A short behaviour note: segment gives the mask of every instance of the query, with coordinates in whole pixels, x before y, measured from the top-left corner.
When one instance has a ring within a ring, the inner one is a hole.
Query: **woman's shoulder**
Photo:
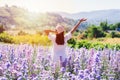
[[[54,40],[56,36],[57,35],[55,35],[51,33],[49,33],[48,37],[50,40]]]
[[[71,32],[69,32],[65,34],[65,37],[71,37],[72,36]]]
[[[65,39],[66,41],[70,39],[72,36],[71,32],[69,32],[65,34]]]

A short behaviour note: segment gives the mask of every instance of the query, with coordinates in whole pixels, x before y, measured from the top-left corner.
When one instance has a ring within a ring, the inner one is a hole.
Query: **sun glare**
[[[3,6],[7,4],[9,6],[10,6],[14,5],[19,6],[23,8],[30,10],[28,11],[37,12],[64,12],[73,13],[87,11],[99,10],[110,9],[120,9],[120,4],[119,6],[120,0],[97,0],[99,1],[95,0],[90,0],[92,1],[84,0],[0,0],[0,6]]]
[[[7,4],[9,6],[16,5],[29,10],[29,11],[36,12],[54,12],[58,11],[67,12],[73,12],[73,6],[74,8],[73,4],[74,5],[72,0],[69,1],[69,4],[68,1],[64,0],[43,0],[45,1],[41,0],[28,0],[30,1],[26,0],[1,0],[0,2],[0,6],[1,5],[5,4],[3,5]]]
[[[71,2],[69,2],[69,5],[67,1],[63,0],[59,1],[61,0],[56,1],[58,0],[46,0],[42,1],[40,0],[36,0],[36,2],[32,0],[31,1],[31,3],[30,1],[28,5],[26,1],[25,5],[26,3],[25,7],[27,7],[30,11],[41,12],[49,12],[60,11],[64,11],[71,12],[73,8],[71,7],[73,7]]]

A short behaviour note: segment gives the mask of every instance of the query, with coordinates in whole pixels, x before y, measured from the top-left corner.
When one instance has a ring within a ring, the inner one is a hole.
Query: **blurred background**
[[[0,42],[3,43],[10,43],[21,44],[19,43],[42,45],[46,46],[51,45],[50,41],[44,33],[43,30],[48,29],[54,29],[57,24],[60,24],[64,26],[67,32],[77,23],[79,19],[83,18],[87,18],[87,21],[81,24],[80,26],[73,35],[72,39],[68,40],[68,45],[75,48],[85,47],[89,48],[96,47],[96,45],[102,47],[109,47],[114,48],[115,45],[119,50],[120,48],[120,4],[119,6],[120,1],[118,0],[113,0],[115,1],[109,0],[105,0],[107,1],[102,0],[98,1],[94,0],[89,1],[87,0],[71,0],[67,1],[63,0],[31,0],[27,1],[23,0],[0,0]]]

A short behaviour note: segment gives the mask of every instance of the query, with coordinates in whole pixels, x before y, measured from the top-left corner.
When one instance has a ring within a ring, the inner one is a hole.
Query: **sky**
[[[87,12],[97,10],[113,9],[120,9],[120,0],[0,0],[0,6],[5,6],[7,4],[9,6],[15,5],[26,9],[32,12],[63,12],[72,13],[83,12]]]

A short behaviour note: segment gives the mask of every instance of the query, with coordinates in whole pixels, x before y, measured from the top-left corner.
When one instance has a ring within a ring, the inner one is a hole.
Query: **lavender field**
[[[66,67],[60,67],[59,62],[56,67],[55,65],[56,64],[52,62],[51,57],[51,47],[38,46],[34,46],[25,44],[18,45],[10,44],[0,44],[0,80],[120,80],[120,49],[118,52],[115,48],[114,50],[108,49],[102,49],[104,50],[98,49],[99,50],[92,49],[88,50],[84,48],[76,49],[76,50],[72,48],[67,47],[66,52],[68,56],[68,61],[66,61]]]

